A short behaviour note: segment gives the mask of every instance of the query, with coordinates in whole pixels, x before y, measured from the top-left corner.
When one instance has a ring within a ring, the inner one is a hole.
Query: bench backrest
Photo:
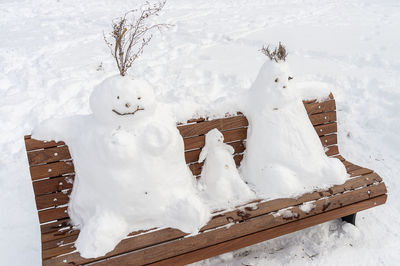
[[[71,251],[71,245],[64,245],[75,241],[79,232],[77,229],[71,234],[62,233],[70,231],[69,218],[67,211],[70,194],[72,190],[74,177],[74,168],[68,148],[64,142],[44,141],[35,140],[29,136],[25,136],[25,141],[39,219],[41,226],[43,260],[66,253]],[[234,157],[236,164],[240,165],[245,147],[245,142],[247,135],[248,122],[245,116],[239,113],[237,115],[219,119],[210,120],[202,118],[190,120],[183,124],[178,124],[177,127],[183,137],[185,148],[185,156],[186,162],[196,178],[200,178],[202,164],[197,162],[201,149],[205,143],[205,133],[212,129],[217,128],[223,133],[226,142],[234,148],[235,152]],[[328,156],[334,156],[339,154],[337,143],[337,129],[335,103],[332,94],[324,102],[308,101],[303,102],[312,123]]]

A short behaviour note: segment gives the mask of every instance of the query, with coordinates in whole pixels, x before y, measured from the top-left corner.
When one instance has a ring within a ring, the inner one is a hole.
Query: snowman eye
[[[278,82],[278,78],[276,78],[275,80],[276,84]]]
[[[289,76],[288,79],[289,81],[293,79],[294,78]]]
[[[118,97],[117,95],[117,99],[120,99],[119,95]]]
[[[141,97],[136,98],[139,100],[141,100]]]

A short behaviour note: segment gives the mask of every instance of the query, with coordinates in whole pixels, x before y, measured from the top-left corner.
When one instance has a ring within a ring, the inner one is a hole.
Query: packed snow
[[[309,119],[297,89],[291,82],[293,78],[287,62],[282,60],[277,62],[268,59],[261,68],[253,85],[241,98],[243,102],[243,106],[241,110],[247,116],[249,123],[245,154],[240,168],[243,178],[249,182],[254,190],[265,199],[278,198],[298,196],[314,189],[326,189],[336,184],[343,184],[348,176],[344,165],[337,159],[327,157],[317,135]]]
[[[398,1],[317,1],[313,0],[251,1],[176,1],[168,1],[160,18],[175,26],[161,35],[155,35],[150,45],[132,69],[130,75],[155,85],[156,99],[171,107],[178,121],[186,121],[188,113],[207,114],[234,112],[238,110],[214,110],[207,103],[229,99],[251,87],[266,57],[258,51],[263,44],[277,44],[280,40],[287,45],[289,52],[288,58],[297,88],[315,87],[308,97],[318,94],[323,86],[332,91],[337,101],[340,150],[344,157],[354,163],[373,169],[382,176],[389,190],[388,200],[385,205],[359,213],[357,219],[357,227],[336,220],[198,263],[196,265],[301,265],[306,263],[316,265],[395,265],[400,259],[400,204],[396,197],[400,193],[398,177],[399,172],[400,122],[398,118],[400,95],[400,67],[398,43],[400,8]],[[139,5],[139,1],[40,1],[3,1],[0,5],[0,26],[3,38],[0,48],[0,121],[1,125],[0,186],[0,211],[2,219],[0,226],[0,265],[41,265],[40,230],[22,137],[48,118],[61,118],[92,113],[88,104],[92,88],[106,77],[116,74],[115,63],[103,41],[102,31],[110,32],[110,20]]]
[[[199,162],[205,161],[202,170],[199,185],[201,188],[203,197],[212,209],[226,209],[234,207],[237,205],[249,202],[257,197],[255,194],[243,180],[240,176],[233,158],[234,150],[232,146],[224,143],[224,137],[218,129],[213,129],[206,134],[205,144],[199,156]]]
[[[113,250],[116,245],[131,232],[156,228],[176,228],[188,233],[196,233],[212,217],[209,208],[201,201],[196,188],[196,182],[185,162],[183,140],[168,112],[158,105],[154,98],[153,88],[146,82],[116,75],[109,78],[96,86],[90,98],[90,104],[93,114],[73,116],[61,119],[50,119],[35,127],[32,138],[47,140],[64,140],[68,145],[74,162],[76,174],[68,211],[73,225],[81,231],[75,245],[83,257],[89,258],[102,256]]]

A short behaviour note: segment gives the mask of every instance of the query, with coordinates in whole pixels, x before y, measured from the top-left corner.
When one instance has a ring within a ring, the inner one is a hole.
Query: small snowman
[[[146,81],[132,80],[126,77],[115,76],[107,79],[95,87],[90,99],[90,106],[93,113],[85,116],[78,116],[62,119],[53,119],[45,122],[33,131],[33,137],[38,139],[63,140],[68,144],[74,162],[76,174],[68,211],[74,226],[81,230],[75,245],[83,257],[96,257],[104,255],[113,249],[125,236],[134,231],[155,228],[175,228],[188,233],[196,233],[210,219],[210,210],[203,202],[196,187],[196,181],[185,162],[183,140],[169,111],[158,104],[154,95],[153,89]]]
[[[245,203],[245,202],[255,198],[255,195],[240,177],[234,160],[232,156],[234,152],[233,147],[224,143],[224,138],[221,132],[217,129],[211,129],[206,135],[206,143],[201,152],[199,158],[199,162],[205,161],[201,174],[201,177],[199,182],[202,189],[203,189],[202,194],[205,200],[208,202],[212,209],[231,207],[235,204]]]

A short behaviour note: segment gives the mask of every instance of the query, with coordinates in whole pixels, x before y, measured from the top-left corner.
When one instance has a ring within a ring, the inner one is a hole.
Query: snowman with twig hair
[[[74,162],[76,174],[68,211],[74,226],[81,230],[75,245],[83,257],[96,257],[101,256],[112,250],[125,237],[133,231],[160,228],[172,227],[188,233],[196,233],[210,219],[210,211],[200,198],[196,185],[196,181],[185,162],[183,140],[176,126],[176,122],[166,108],[160,107],[155,98],[152,86],[142,80],[133,80],[127,77],[114,76],[105,80],[94,89],[90,99],[90,106],[93,113],[85,116],[76,116],[68,118],[48,120],[34,130],[34,137],[38,139],[63,140],[68,144]]]

